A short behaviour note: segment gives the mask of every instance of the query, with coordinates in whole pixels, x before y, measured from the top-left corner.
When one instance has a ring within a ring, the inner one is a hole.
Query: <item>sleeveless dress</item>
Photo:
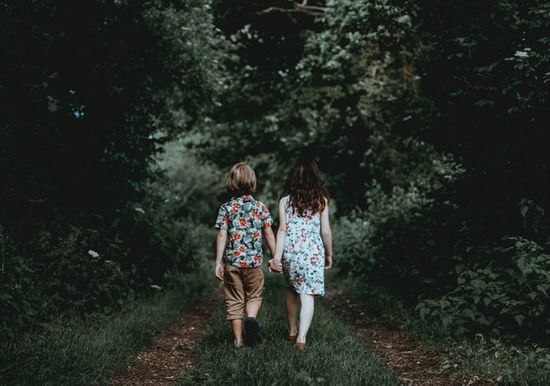
[[[283,198],[286,209],[285,214],[287,229],[282,259],[283,271],[286,282],[290,289],[299,294],[324,295],[325,291],[324,284],[324,275],[325,253],[321,235],[320,213],[311,214],[307,212],[301,217],[289,204],[289,195]]]

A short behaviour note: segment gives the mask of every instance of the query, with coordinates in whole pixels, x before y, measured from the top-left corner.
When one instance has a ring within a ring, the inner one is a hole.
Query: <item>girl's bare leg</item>
[[[314,296],[306,294],[300,294],[300,300],[301,306],[300,315],[299,334],[297,340],[298,343],[305,343],[308,330],[309,330],[313,318],[314,310]]]
[[[298,329],[298,324],[297,320],[298,314],[298,294],[291,290],[287,288],[286,295],[286,312],[288,325],[289,335],[297,335]]]
[[[252,317],[256,318],[259,312],[260,306],[261,306],[261,302],[259,301],[254,301],[250,302],[247,302],[246,307],[246,313],[248,317]]]

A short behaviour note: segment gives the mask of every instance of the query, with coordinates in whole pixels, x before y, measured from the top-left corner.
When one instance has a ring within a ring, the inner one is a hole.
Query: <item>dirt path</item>
[[[477,377],[463,374],[443,354],[431,351],[416,342],[400,329],[392,327],[381,318],[372,316],[364,303],[350,300],[340,291],[332,288],[327,294],[326,299],[329,306],[336,315],[355,328],[358,334],[365,338],[368,348],[399,377],[403,385],[412,386],[449,386],[453,385],[468,386],[485,386],[491,384]],[[209,296],[198,301],[194,306],[187,308],[179,321],[153,339],[149,347],[138,354],[132,363],[125,369],[121,371],[110,381],[110,385],[172,385],[174,381],[191,372],[197,364],[196,347],[202,337],[206,324],[221,302],[222,293],[219,288]]]
[[[154,338],[149,347],[144,351],[138,353],[132,364],[120,372],[110,381],[110,385],[171,385],[173,381],[192,370],[197,361],[195,349],[203,334],[205,326],[213,312],[217,309],[222,297],[221,289],[217,289],[210,295],[197,301],[194,305],[186,309],[181,318],[173,325]]]
[[[332,310],[348,324],[356,328],[358,334],[365,338],[368,347],[378,357],[398,376],[404,385],[413,386],[421,385],[432,386],[448,386],[452,385],[471,386],[483,386],[492,384],[474,375],[466,375],[460,372],[443,354],[430,351],[416,342],[403,331],[397,328],[391,327],[380,318],[375,317],[369,314],[367,305],[361,302],[353,301],[345,296],[342,292],[332,288],[327,294],[326,299]]]

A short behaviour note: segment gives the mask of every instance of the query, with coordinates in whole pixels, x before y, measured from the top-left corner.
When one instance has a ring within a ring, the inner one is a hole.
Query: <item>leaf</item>
[[[520,326],[522,325],[525,319],[525,317],[523,315],[519,314],[514,317],[515,320],[518,324]]]
[[[474,319],[475,321],[475,314],[473,310],[469,309],[465,309],[461,311],[464,315],[464,316],[473,321]]]
[[[548,296],[548,294],[546,290],[546,286],[542,284],[538,284],[536,287],[538,291],[542,292],[545,296]]]
[[[493,100],[487,99],[483,99],[479,100],[474,104],[475,106],[483,108],[483,107],[494,106],[495,102]]]
[[[59,101],[55,98],[51,96],[49,96],[47,97],[48,103],[48,109],[50,112],[54,112],[58,111],[59,107]]]
[[[419,314],[421,319],[424,320],[426,316],[430,313],[430,309],[428,308],[422,307],[424,308],[420,308]]]

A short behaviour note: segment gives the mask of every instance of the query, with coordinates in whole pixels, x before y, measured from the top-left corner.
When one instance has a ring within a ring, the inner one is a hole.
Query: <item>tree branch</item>
[[[269,7],[257,13],[260,14],[265,14],[274,12],[289,13],[301,13],[316,17],[319,16],[323,16],[326,9],[323,7],[307,5],[307,0],[305,0],[301,3],[292,2],[292,8],[285,8],[274,6]]]

